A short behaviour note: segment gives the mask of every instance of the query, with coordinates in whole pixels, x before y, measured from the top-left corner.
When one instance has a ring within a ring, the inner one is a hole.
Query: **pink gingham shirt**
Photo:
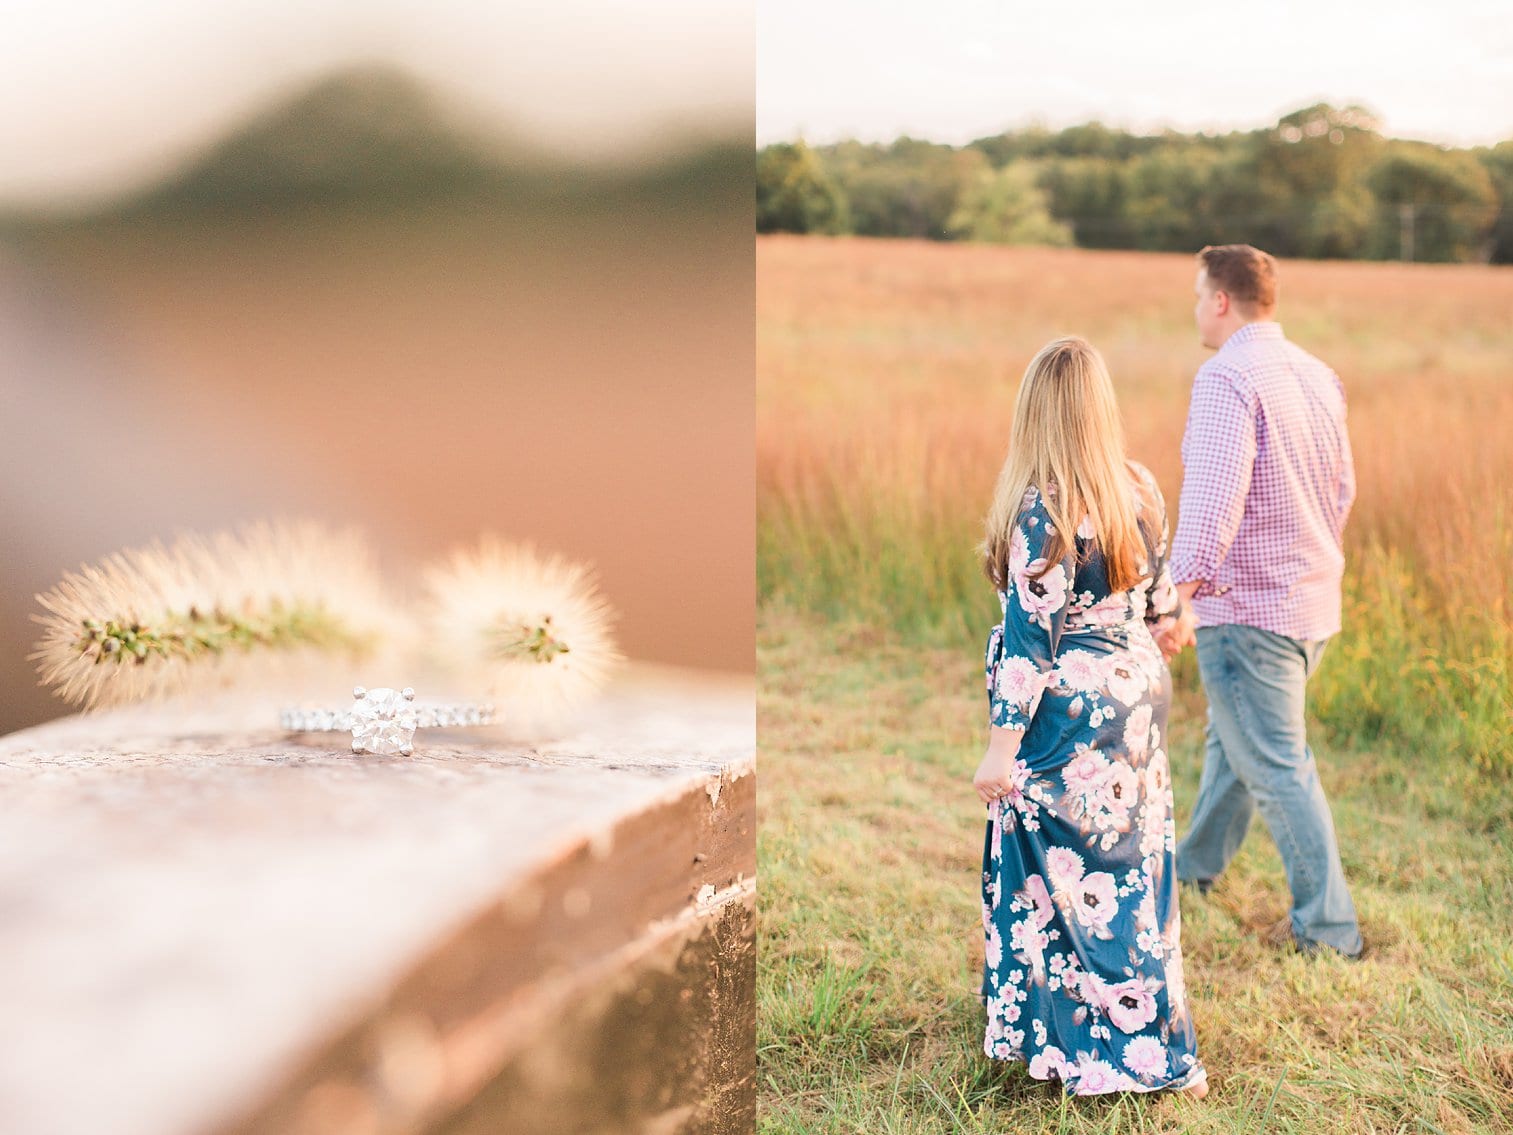
[[[1199,625],[1245,624],[1301,640],[1320,640],[1338,632],[1341,624],[1342,531],[1356,491],[1343,384],[1327,365],[1287,340],[1279,323],[1264,321],[1242,325],[1197,372],[1182,448],[1184,479],[1170,565],[1173,582],[1203,581],[1192,601]]]

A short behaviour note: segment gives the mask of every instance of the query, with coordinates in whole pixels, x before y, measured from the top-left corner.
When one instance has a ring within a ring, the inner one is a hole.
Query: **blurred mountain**
[[[334,73],[253,115],[162,181],[91,212],[94,217],[138,217],[181,212],[233,212],[319,206],[405,207],[447,199],[502,199],[518,205],[571,198],[695,197],[724,182],[749,186],[752,141],[743,135],[708,139],[654,161],[616,165],[573,162],[545,148],[500,131],[495,124],[443,101],[433,90],[403,70],[371,64]]]

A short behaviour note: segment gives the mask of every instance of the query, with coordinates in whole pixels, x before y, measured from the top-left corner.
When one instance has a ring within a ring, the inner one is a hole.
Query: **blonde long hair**
[[[1045,570],[1049,570],[1075,546],[1074,534],[1084,516],[1089,519],[1107,566],[1109,588],[1116,593],[1132,587],[1142,576],[1146,554],[1125,456],[1123,429],[1110,376],[1101,355],[1085,339],[1073,336],[1055,339],[1040,350],[1027,367],[1018,392],[1008,454],[1000,472],[987,519],[983,552],[985,572],[997,587],[1007,590],[1010,537],[1017,523],[1027,489],[1038,489],[1056,530],[1045,549]]]

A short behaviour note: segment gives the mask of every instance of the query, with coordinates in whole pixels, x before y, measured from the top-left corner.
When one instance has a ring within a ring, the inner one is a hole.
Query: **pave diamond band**
[[[357,687],[354,691],[354,704],[347,710],[288,708],[280,713],[280,727],[291,732],[351,732],[353,752],[408,755],[413,751],[412,740],[415,729],[490,725],[494,719],[494,706],[484,703],[416,704],[414,690],[407,687],[402,690]]]
[[[415,707],[416,728],[477,726],[492,724],[494,717],[493,706],[474,704],[457,704],[453,705],[421,705]],[[280,727],[289,732],[349,732],[352,726],[352,714],[350,710],[300,709],[284,709],[280,715]]]

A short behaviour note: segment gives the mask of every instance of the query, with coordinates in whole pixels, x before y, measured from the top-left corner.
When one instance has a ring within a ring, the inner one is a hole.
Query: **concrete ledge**
[[[437,732],[412,758],[352,757],[341,736],[298,743],[268,728],[268,705],[131,710],[65,720],[0,739],[0,1132],[177,1135],[241,1132],[746,1132],[754,1129],[754,709],[751,684],[714,683],[685,673],[639,669],[609,693],[571,736],[528,749],[481,731]]]

